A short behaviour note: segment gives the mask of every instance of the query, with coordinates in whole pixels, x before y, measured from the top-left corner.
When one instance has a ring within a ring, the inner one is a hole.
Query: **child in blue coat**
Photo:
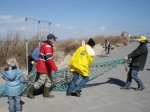
[[[21,83],[25,80],[24,76],[21,70],[18,66],[18,64],[15,58],[13,57],[9,57],[7,60],[7,65],[3,71],[2,74],[3,79],[6,80],[6,92],[5,90],[7,97],[8,95],[9,107],[9,112],[21,112],[22,110],[22,106],[20,102],[21,102],[22,85]]]

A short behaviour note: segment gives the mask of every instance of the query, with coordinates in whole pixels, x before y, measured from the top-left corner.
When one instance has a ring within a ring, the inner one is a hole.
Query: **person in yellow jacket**
[[[89,72],[90,66],[93,61],[95,54],[95,53],[93,49],[95,45],[94,39],[90,38],[87,43],[86,45],[82,46],[79,47],[75,52],[69,62],[70,69],[71,70],[69,71],[73,73],[73,78],[69,84],[69,85],[66,95],[68,96],[72,96],[72,93],[74,93],[78,96],[82,95],[80,93],[80,92],[83,86],[88,82],[89,78],[88,75],[89,77]],[[78,85],[76,85],[77,80],[80,75],[82,76],[82,80],[80,81]]]

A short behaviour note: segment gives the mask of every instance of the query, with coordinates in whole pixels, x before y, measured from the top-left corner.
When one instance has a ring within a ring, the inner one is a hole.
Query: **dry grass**
[[[81,44],[79,40],[71,38],[72,39],[65,40],[57,43],[56,41],[55,45],[55,49],[56,51],[60,51],[64,53],[65,55],[69,54],[73,54],[71,53],[74,52],[80,45],[81,47]]]
[[[110,43],[112,45],[116,45],[116,43],[119,43],[124,44],[122,43],[127,42],[127,39],[125,38],[119,38],[115,36],[106,36],[108,37],[102,36],[95,36],[97,37],[93,37],[93,38],[97,44],[103,45],[105,41],[106,38]]]
[[[21,33],[22,32],[18,32],[20,31],[14,33],[10,31],[9,31],[6,36],[2,37],[0,34],[0,60],[0,67],[4,67],[4,66],[6,63],[6,58],[11,55],[15,56],[18,61],[20,68],[22,68],[26,67],[26,46],[25,39],[22,38]],[[76,39],[72,38],[59,42],[59,41],[54,44],[54,49],[56,54],[54,54],[54,60],[57,61],[61,61],[60,59],[64,60],[63,59],[67,54],[71,54],[72,55],[76,49],[80,46],[81,46],[81,43],[82,39],[84,39],[87,44],[89,38]],[[123,43],[123,42],[128,40],[124,39],[120,39],[114,36],[106,36],[108,37],[102,36],[95,36],[97,37],[93,37],[93,39],[96,43],[97,44],[101,44],[102,46],[105,40],[105,39],[109,40],[112,45],[115,45],[117,43]],[[28,41],[28,54],[31,55],[34,49],[39,45],[37,39],[38,39],[38,35],[37,34],[33,36]],[[41,38],[44,39],[44,36]]]

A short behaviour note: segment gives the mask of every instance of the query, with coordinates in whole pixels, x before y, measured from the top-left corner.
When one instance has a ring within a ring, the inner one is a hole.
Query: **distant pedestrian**
[[[106,55],[109,56],[110,48],[110,42],[107,40],[106,39],[103,45],[103,48],[105,48],[107,52]]]
[[[44,88],[43,97],[47,98],[51,98],[55,96],[49,94],[49,91],[52,84],[52,71],[55,71],[55,73],[58,69],[54,61],[53,60],[53,56],[54,54],[53,45],[56,41],[57,37],[56,38],[53,34],[49,34],[48,36],[47,34],[47,41],[43,42],[43,43],[40,48],[39,58],[38,59],[36,65],[36,71],[40,73],[40,77],[39,78],[32,86],[27,93],[27,95],[28,95],[30,99],[34,99],[35,98],[34,95],[34,91],[38,89],[43,85],[44,85]]]
[[[138,78],[138,73],[139,71],[143,71],[147,58],[148,53],[147,42],[147,38],[145,36],[141,36],[138,40],[140,43],[140,45],[133,51],[125,57],[125,60],[133,59],[132,60],[129,66],[130,67],[130,71],[129,69],[127,79],[125,85],[126,86],[119,88],[122,89],[129,90],[130,88],[131,83],[132,81],[132,77],[135,80],[138,85],[138,87],[134,90],[137,91],[142,91],[145,87],[143,83],[139,77]]]
[[[124,42],[124,45],[127,46],[127,42]]]
[[[69,71],[73,73],[73,78],[69,85],[66,95],[69,96],[70,96],[74,93],[76,93],[77,96],[80,96],[81,95],[80,92],[83,86],[88,82],[89,78],[88,75],[89,77],[89,73],[90,65],[92,64],[94,57],[95,53],[93,49],[95,45],[95,43],[92,38],[90,38],[87,44],[83,46],[80,46],[75,52],[69,62],[69,66],[71,67]],[[82,78],[82,80],[80,81],[78,85],[76,85],[77,79],[78,81],[79,76],[83,77]]]
[[[9,57],[7,60],[7,65],[3,71],[2,74],[3,79],[6,80],[6,91],[5,91],[8,98],[9,108],[9,112],[20,112],[22,111],[21,98],[22,88],[22,84],[21,84],[25,79],[23,74],[21,70],[18,66],[18,64],[15,58],[13,57]]]

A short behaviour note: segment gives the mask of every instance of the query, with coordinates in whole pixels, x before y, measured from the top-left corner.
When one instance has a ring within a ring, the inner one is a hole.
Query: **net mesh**
[[[113,69],[122,64],[126,65],[125,66],[125,70],[127,71],[127,65],[130,64],[123,59],[125,58],[121,58],[121,59],[112,60],[104,62],[100,62],[94,63],[90,66],[89,81],[90,81],[105,73],[106,72],[107,72]],[[72,76],[73,77],[71,72],[69,72],[69,68],[65,68],[65,69],[58,70],[58,72],[53,72],[52,74],[53,80],[52,78],[53,82],[52,86],[50,90],[51,91],[66,91],[68,87],[69,82],[72,80]],[[24,82],[22,84],[23,88],[22,95],[25,96],[27,95],[27,92],[34,83],[35,82],[36,74],[36,68],[35,70],[36,64],[34,64],[30,73],[26,78]],[[4,84],[0,86],[0,97],[5,97],[6,95],[5,93],[6,85]],[[77,84],[82,80],[82,76],[80,76],[77,82]]]

